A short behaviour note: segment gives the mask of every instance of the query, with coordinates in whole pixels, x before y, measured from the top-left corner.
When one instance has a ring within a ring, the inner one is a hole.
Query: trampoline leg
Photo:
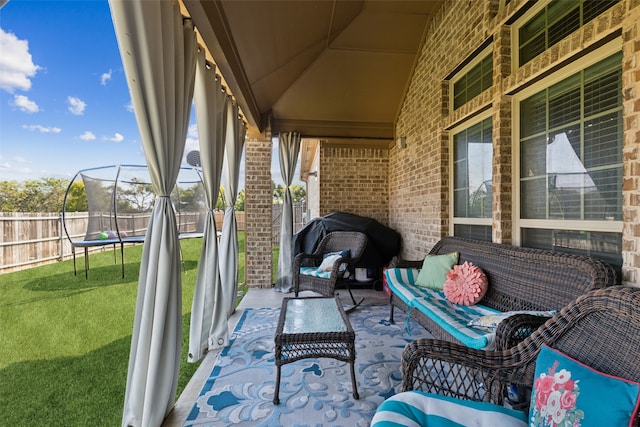
[[[125,276],[124,257],[124,245],[121,241],[120,247],[121,245],[121,260],[122,278],[126,277]],[[114,248],[114,256],[115,254],[115,246]]]
[[[85,273],[85,278],[88,279],[88,271],[89,267],[88,262],[89,264],[88,253],[88,247],[85,246],[84,249],[84,255]]]
[[[73,258],[74,272],[74,276],[77,275],[76,260],[75,248],[76,247],[72,246],[72,252]]]

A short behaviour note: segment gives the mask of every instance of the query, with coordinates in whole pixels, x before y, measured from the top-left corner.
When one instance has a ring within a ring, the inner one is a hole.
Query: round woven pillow
[[[454,266],[452,270],[446,275],[447,279],[444,284],[443,289],[445,295],[449,301],[455,304],[466,305],[475,305],[483,298],[487,291],[488,287],[488,281],[486,276],[480,268],[466,261],[463,264]]]

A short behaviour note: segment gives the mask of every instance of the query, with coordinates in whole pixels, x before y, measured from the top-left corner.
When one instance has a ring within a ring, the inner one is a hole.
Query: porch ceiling
[[[241,1],[183,0],[186,8],[230,90],[236,98],[248,121],[250,134],[269,132],[296,131],[307,137],[330,138],[393,138],[395,121],[429,23],[442,4],[443,0],[414,1],[408,0],[313,0],[301,1],[247,0]]]

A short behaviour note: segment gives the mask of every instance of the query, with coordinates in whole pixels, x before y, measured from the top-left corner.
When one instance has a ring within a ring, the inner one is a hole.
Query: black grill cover
[[[315,218],[307,224],[297,233],[293,237],[294,242],[293,255],[301,253],[313,253],[318,244],[326,234],[335,231],[357,231],[365,233],[368,239],[367,245],[357,267],[376,269],[384,267],[400,250],[400,235],[394,230],[382,224],[375,219],[342,212],[334,212],[323,217]]]

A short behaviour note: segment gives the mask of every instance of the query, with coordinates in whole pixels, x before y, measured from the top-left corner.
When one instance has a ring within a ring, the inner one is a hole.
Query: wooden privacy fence
[[[308,221],[307,211],[305,202],[297,202],[293,204],[293,234],[297,233]],[[272,207],[272,244],[277,246],[280,242],[280,235],[282,216],[282,212],[283,204],[274,204]]]
[[[9,272],[66,259],[72,256],[71,245],[64,231],[60,213],[26,213],[0,212],[0,273]],[[88,224],[88,212],[65,213],[67,229],[73,241],[80,241],[84,239]],[[235,213],[237,217],[238,231],[246,230],[245,212],[239,211]],[[223,212],[215,212],[216,225],[218,230],[222,230]],[[91,252],[111,249],[110,245],[88,248]]]

